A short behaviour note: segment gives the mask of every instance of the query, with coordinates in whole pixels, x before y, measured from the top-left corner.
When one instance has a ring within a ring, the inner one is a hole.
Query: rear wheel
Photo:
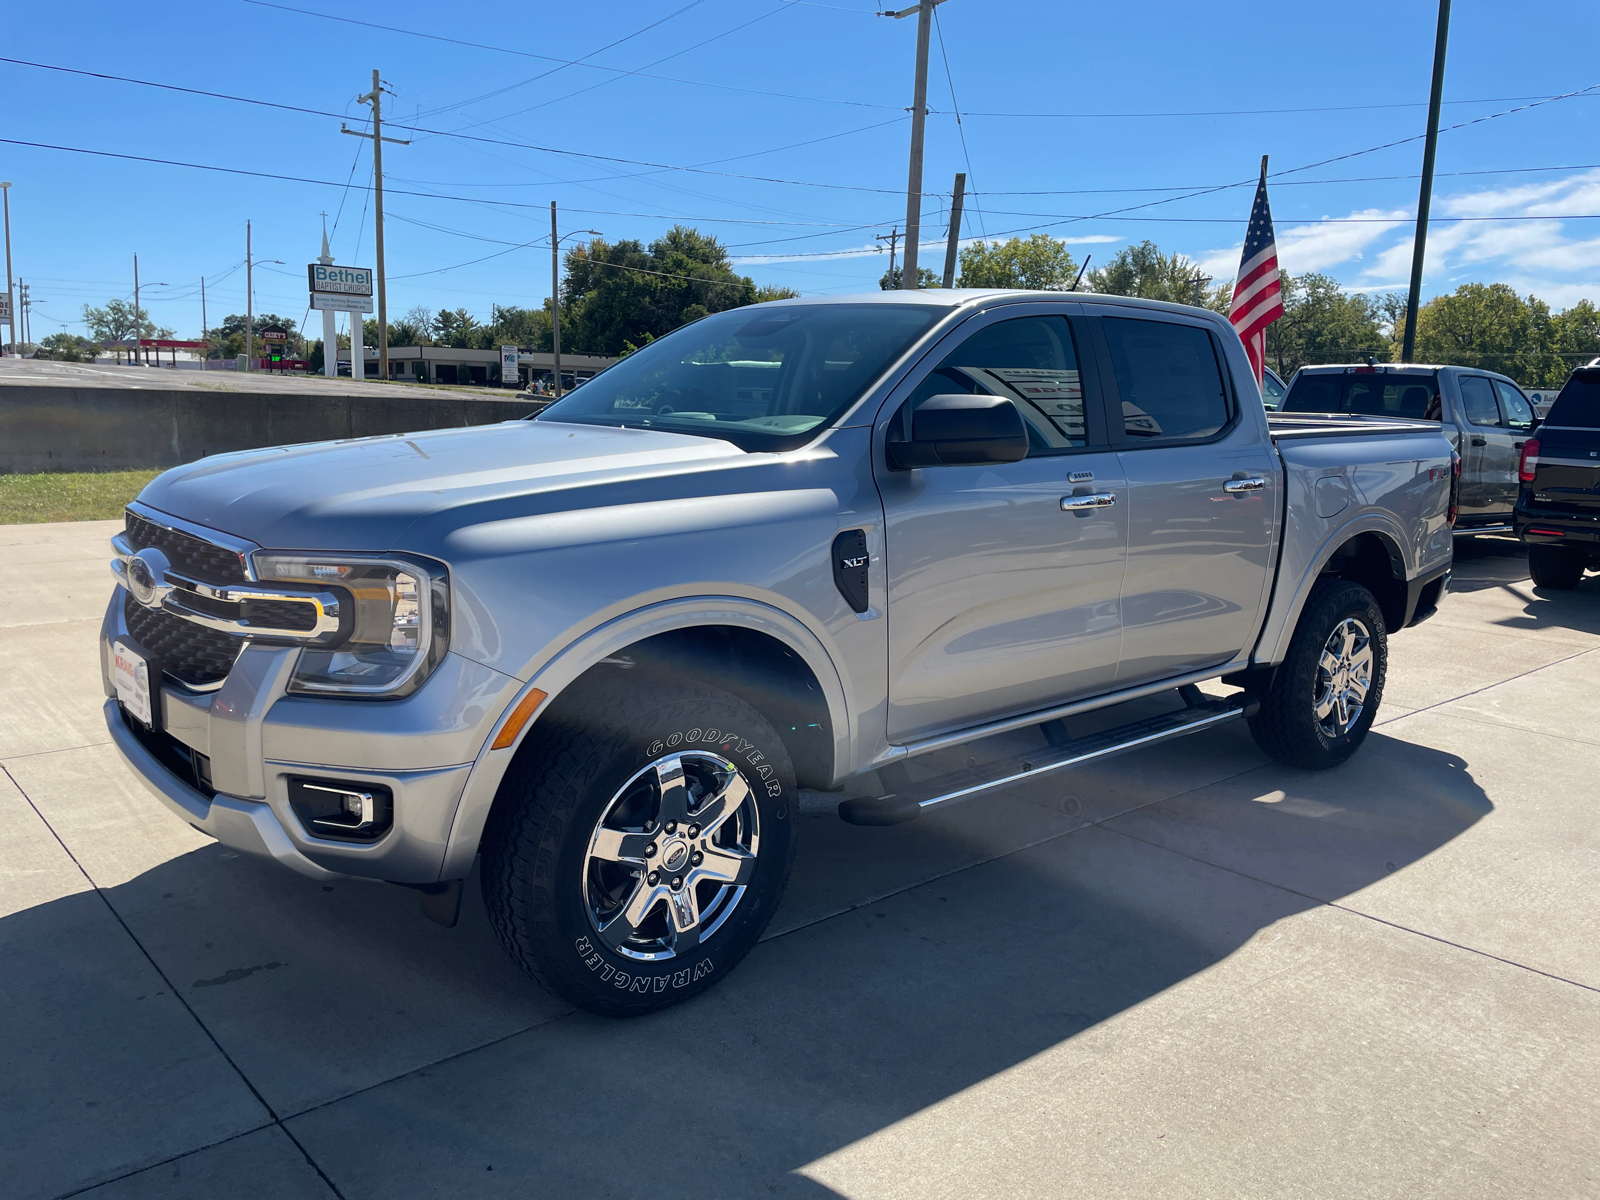
[[[1528,546],[1528,556],[1531,578],[1537,587],[1555,590],[1569,590],[1576,587],[1582,580],[1587,565],[1586,556],[1580,551],[1570,547],[1540,544]]]
[[[1317,582],[1301,616],[1284,662],[1275,670],[1258,712],[1248,723],[1261,750],[1287,765],[1321,770],[1340,764],[1352,755],[1366,737],[1381,701],[1387,665],[1386,632],[1382,612],[1371,592],[1361,585],[1336,578]]]
[[[733,696],[707,686],[644,682],[597,692],[530,736],[537,738],[509,775],[484,838],[482,868],[484,899],[497,935],[509,953],[537,982],[581,1007],[603,1015],[629,1016],[655,1011],[697,994],[727,974],[754,945],[780,900],[793,862],[796,784],[785,746],[757,711]]]

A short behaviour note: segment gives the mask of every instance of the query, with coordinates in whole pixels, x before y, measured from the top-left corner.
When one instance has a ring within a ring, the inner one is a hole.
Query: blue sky
[[[385,119],[438,132],[390,131],[413,142],[386,148],[389,309],[463,307],[486,320],[491,304],[539,304],[549,293],[548,202],[561,204],[561,228],[652,240],[677,220],[717,234],[756,281],[834,295],[873,287],[887,264],[874,239],[903,223],[915,22],[873,16],[870,0],[619,0],[603,5],[394,3],[318,10],[387,26],[380,29],[238,0],[132,8],[90,0],[65,21],[47,5],[12,6],[0,55],[299,106],[335,116],[289,112],[0,62],[0,138],[302,177],[306,184],[0,144],[0,177],[11,181],[14,271],[32,285],[35,336],[80,326],[81,306],[131,294],[135,252],[150,315],[186,336],[199,332],[202,275],[211,323],[244,308],[244,224],[254,224],[256,268],[256,310],[305,318],[304,264],[315,256],[325,209],[340,263],[372,265],[371,154],[338,126],[359,123],[374,66],[392,90]],[[1232,277],[1261,154],[1277,172],[1349,156],[1270,183],[1284,268],[1328,272],[1350,288],[1405,287],[1422,149],[1418,136],[1424,128],[1436,9],[1434,2],[1041,4],[1010,0],[947,0],[931,54],[925,190],[948,191],[954,171],[970,171],[964,237],[1047,231],[1101,262],[1144,237],[1197,259],[1218,278]],[[1600,300],[1600,220],[1574,219],[1600,212],[1600,92],[1536,105],[1535,101],[1599,85],[1600,6],[1575,0],[1455,0],[1443,125],[1476,122],[1440,136],[1434,216],[1486,218],[1433,225],[1425,288],[1429,295],[1471,280],[1505,281],[1563,307],[1584,296]],[[944,238],[944,200],[927,197],[923,236]]]

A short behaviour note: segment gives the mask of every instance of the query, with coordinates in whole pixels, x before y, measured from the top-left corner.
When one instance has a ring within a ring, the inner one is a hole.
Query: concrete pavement
[[[424,922],[412,893],[380,884],[319,884],[224,850],[160,809],[118,764],[103,732],[93,638],[106,595],[106,523],[0,527],[0,548],[38,581],[0,621],[0,1192],[16,1197],[807,1196],[1384,1196],[1600,1195],[1600,843],[1594,801],[1600,741],[1600,577],[1567,594],[1534,592],[1515,544],[1492,538],[1460,548],[1456,590],[1434,621],[1395,637],[1382,722],[1357,758],[1334,773],[1299,773],[1266,761],[1237,724],[888,829],[853,829],[812,805],[790,893],[764,942],[726,982],[698,1000],[648,1019],[618,1023],[569,1012],[513,971],[489,933],[473,884],[457,930]]]

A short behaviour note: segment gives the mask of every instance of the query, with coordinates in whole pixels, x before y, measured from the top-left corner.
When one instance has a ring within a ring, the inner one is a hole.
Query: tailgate
[[[1532,478],[1522,475],[1531,507],[1556,514],[1564,510],[1592,517],[1600,514],[1600,368],[1579,368],[1572,373],[1552,407],[1547,422],[1536,430],[1537,461],[1524,463],[1524,471],[1531,467]]]
[[[1531,486],[1533,504],[1542,507],[1600,512],[1600,429],[1556,428],[1545,426],[1538,431],[1539,449],[1536,468]]]

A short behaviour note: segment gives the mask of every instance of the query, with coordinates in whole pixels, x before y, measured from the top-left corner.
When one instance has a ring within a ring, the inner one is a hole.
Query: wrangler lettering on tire
[[[794,854],[793,824],[786,819],[795,798],[794,773],[782,740],[760,714],[738,698],[707,686],[641,681],[640,686],[594,689],[534,729],[503,785],[484,838],[482,881],[485,902],[497,935],[515,961],[541,984],[579,1006],[604,1015],[634,1015],[656,1010],[699,993],[737,964],[763,931],[786,885]]]

